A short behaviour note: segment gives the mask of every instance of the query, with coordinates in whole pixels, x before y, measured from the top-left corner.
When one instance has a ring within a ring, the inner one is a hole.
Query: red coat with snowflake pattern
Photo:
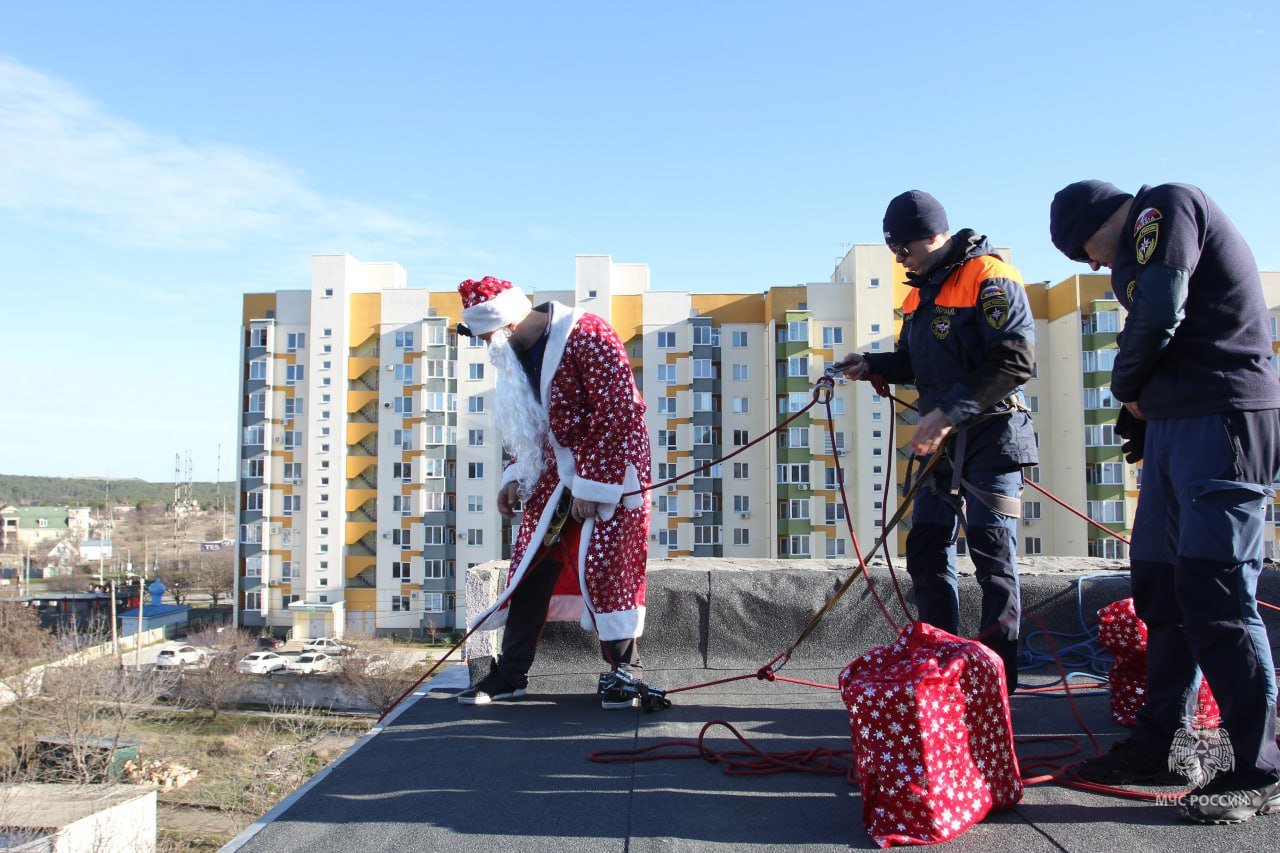
[[[472,621],[486,631],[505,624],[508,598],[533,563],[564,487],[576,497],[604,505],[598,517],[584,522],[576,559],[563,566],[547,618],[552,619],[579,619],[585,628],[595,628],[602,640],[626,639],[642,635],[645,615],[645,585],[650,505],[645,494],[624,495],[650,484],[651,454],[643,400],[637,388],[626,351],[614,329],[601,317],[552,302],[540,389],[549,424],[543,473],[523,507],[523,518],[512,552],[507,587],[496,603]],[[508,467],[502,485],[514,479],[512,468]]]

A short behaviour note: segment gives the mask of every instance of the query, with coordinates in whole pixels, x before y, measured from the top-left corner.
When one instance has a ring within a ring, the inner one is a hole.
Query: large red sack
[[[1109,674],[1113,720],[1120,725],[1131,726],[1136,724],[1137,713],[1145,704],[1147,680],[1147,648],[1148,632],[1145,624],[1136,614],[1132,597],[1111,603],[1097,611],[1099,642],[1113,654],[1114,663]],[[1198,729],[1211,729],[1220,726],[1220,712],[1206,679],[1201,679],[1194,725]]]
[[[1010,808],[1020,800],[1023,790],[1014,749],[1003,665],[999,657],[985,646],[922,623],[912,623],[890,646],[874,648],[853,661],[840,676],[840,688],[850,716],[855,763],[862,795],[864,827],[879,846],[937,843],[957,837],[992,811]]]

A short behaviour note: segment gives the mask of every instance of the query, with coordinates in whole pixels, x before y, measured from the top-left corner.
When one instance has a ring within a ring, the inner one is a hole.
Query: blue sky
[[[1274,212],[1280,192],[1280,5],[1260,2],[1074,3],[538,3],[449,4],[421,2],[25,3],[0,0],[0,290],[4,295],[0,364],[7,386],[0,417],[0,473],[172,478],[173,454],[191,450],[197,479],[213,479],[219,442],[227,478],[234,458],[238,324],[242,292],[308,287],[311,254],[339,252],[405,265],[411,286],[444,289],[467,277],[495,273],[533,289],[568,286],[576,253],[610,253],[617,261],[649,263],[655,289],[751,291],[826,278],[848,244],[878,241],[885,202],[907,188],[925,188],[944,201],[954,227],[972,226],[1010,248],[1026,280],[1058,280],[1078,270],[1048,243],[1047,208],[1054,191],[1074,179],[1099,176],[1125,187],[1175,180],[1199,184],[1215,197],[1248,238],[1263,269],[1280,269]]]

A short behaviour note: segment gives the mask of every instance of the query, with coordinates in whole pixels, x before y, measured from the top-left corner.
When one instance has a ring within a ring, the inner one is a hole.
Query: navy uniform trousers
[[[1179,728],[1190,729],[1201,671],[1218,701],[1234,756],[1235,772],[1246,782],[1263,782],[1280,776],[1275,719],[1276,681],[1269,640],[1257,608],[1256,589],[1263,562],[1263,536],[1266,506],[1280,468],[1280,409],[1148,420],[1140,496],[1132,535],[1131,578],[1136,612],[1148,627],[1148,695],[1133,736],[1150,747],[1167,748]]]
[[[1016,558],[1017,518],[997,512],[963,487],[966,541],[982,594],[979,639],[1003,660],[1009,693],[1016,689],[1018,674],[1017,658],[1020,621],[1020,593]],[[931,482],[917,492],[912,510],[912,526],[906,541],[906,559],[920,621],[958,635],[960,628],[959,592],[956,565],[956,540],[960,521],[959,502],[948,492],[952,477],[949,461],[940,461]],[[1020,497],[1023,485],[1021,468],[1003,471],[966,471],[966,480],[976,489],[1012,498]]]

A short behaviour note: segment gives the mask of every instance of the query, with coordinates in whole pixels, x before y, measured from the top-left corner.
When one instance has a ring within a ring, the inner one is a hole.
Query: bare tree
[[[359,652],[345,656],[342,660],[339,679],[378,713],[383,713],[390,709],[398,698],[411,686],[422,670],[421,663],[412,652],[398,648],[392,643],[382,638],[362,638],[358,645]]]
[[[217,717],[245,677],[236,671],[236,664],[245,655],[256,648],[255,639],[246,631],[227,628],[223,630],[210,629],[187,637],[190,644],[210,649],[207,665],[182,671],[181,682],[181,692],[199,706],[210,710],[212,719]]]
[[[217,607],[224,598],[229,599],[234,589],[233,556],[234,552],[229,549],[212,552],[207,555],[202,554],[197,563],[197,586],[210,596],[212,606]]]
[[[26,766],[31,742],[30,734],[31,716],[28,707],[39,699],[41,675],[38,665],[46,660],[53,647],[53,636],[39,625],[39,616],[34,610],[19,602],[0,602],[0,706],[8,708],[12,724],[4,734],[10,748],[9,755],[0,758],[0,778],[12,778]]]

